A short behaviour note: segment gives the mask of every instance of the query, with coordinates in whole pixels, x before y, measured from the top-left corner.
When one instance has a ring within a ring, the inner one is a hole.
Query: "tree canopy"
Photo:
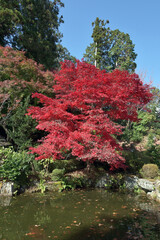
[[[13,37],[16,33],[17,29],[17,26],[21,21],[22,20],[19,6],[19,0],[10,0],[6,1],[4,0],[0,0],[0,45],[4,46],[11,43]]]
[[[130,74],[126,71],[115,70],[110,73],[100,70],[87,63],[79,61],[75,64],[69,61],[65,61],[61,66],[61,70],[54,75],[55,80],[54,91],[57,97],[53,98],[47,97],[39,93],[32,94],[34,98],[38,98],[43,106],[42,108],[38,107],[29,107],[28,114],[38,122],[37,129],[47,131],[47,136],[41,140],[41,145],[35,148],[31,148],[32,153],[38,153],[37,159],[43,159],[53,157],[53,159],[64,159],[63,154],[67,152],[81,160],[88,162],[93,162],[97,160],[106,162],[110,165],[112,169],[124,166],[125,159],[120,155],[121,148],[117,142],[115,136],[122,133],[122,127],[115,122],[115,120],[122,119],[129,119],[132,121],[137,121],[137,107],[141,108],[149,102],[152,96],[148,85],[144,85],[137,74]]]
[[[0,42],[2,46],[8,45],[19,50],[25,51],[26,56],[33,59],[38,63],[42,64],[48,69],[56,69],[59,65],[58,61],[60,52],[57,48],[57,45],[60,41],[62,36],[59,31],[59,26],[63,21],[62,16],[59,16],[60,7],[62,7],[65,5],[60,0],[56,0],[52,1],[48,0],[16,0],[8,2],[1,0],[0,14],[0,26],[3,26],[0,30]]]
[[[126,34],[117,29],[116,30],[112,30],[108,27],[107,29],[105,25],[109,23],[109,21],[104,22],[104,20],[100,20],[99,18],[96,18],[95,22],[92,23],[93,29],[92,37],[93,39],[93,43],[92,43],[86,48],[86,52],[84,55],[84,60],[89,63],[93,64],[97,67],[101,69],[105,69],[107,72],[110,71],[115,70],[113,69],[118,68],[122,70],[127,70],[130,72],[134,72],[136,65],[135,60],[137,55],[134,51],[134,45],[131,40],[129,34]]]
[[[31,131],[31,126],[33,121],[28,120],[28,127],[26,127],[26,122],[27,118],[25,118],[26,106],[28,107],[31,103],[36,105],[31,98],[31,94],[38,91],[39,92],[47,95],[48,96],[53,96],[54,94],[52,88],[53,82],[54,72],[46,71],[42,65],[38,65],[35,61],[31,59],[27,59],[24,52],[20,51],[16,51],[9,47],[0,47],[0,127],[4,127],[2,128],[5,129],[7,135],[9,136],[18,134],[18,131],[22,133],[28,129],[28,133],[26,135]],[[22,130],[20,131],[18,130],[18,126]],[[24,136],[20,141],[24,141]],[[23,129],[22,126],[24,123],[25,127]],[[16,139],[20,138],[20,134]],[[12,141],[14,139],[11,137]]]

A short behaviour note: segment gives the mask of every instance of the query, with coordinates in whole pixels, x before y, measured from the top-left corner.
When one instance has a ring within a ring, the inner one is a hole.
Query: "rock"
[[[106,174],[104,175],[98,179],[97,183],[95,185],[96,188],[103,188],[107,187],[107,186],[112,184],[112,180],[110,178],[109,174]]]
[[[145,191],[149,191],[147,193],[147,197],[152,200],[154,200],[158,202],[160,202],[160,181],[158,180],[154,181],[150,181],[146,179],[138,179],[138,186],[145,190]]]
[[[157,201],[160,202],[160,182],[158,179],[155,183],[155,187],[156,197]]]
[[[154,191],[155,188],[154,183],[155,182],[152,182],[146,179],[138,179],[137,184],[138,182],[138,186],[147,191]]]
[[[35,186],[31,186],[31,187],[25,190],[25,193],[33,193],[40,192],[41,191],[39,187]]]
[[[137,181],[138,183],[138,178],[136,176],[130,177],[127,176],[124,181],[125,187],[127,189],[131,191],[135,189],[136,188],[138,188],[138,184]]]
[[[7,196],[13,196],[14,192],[13,182],[0,182],[0,195]]]
[[[154,191],[149,192],[147,193],[147,197],[152,200],[156,200],[157,199],[156,192]]]

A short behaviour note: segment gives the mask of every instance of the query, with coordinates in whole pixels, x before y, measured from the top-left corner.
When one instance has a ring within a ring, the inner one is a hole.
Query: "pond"
[[[58,193],[47,193],[43,195],[39,193],[28,195],[24,194],[13,198],[0,198],[0,240],[26,240],[32,239],[45,240],[49,239],[68,240],[111,240],[147,239],[160,240],[160,204],[152,203],[144,197],[140,197],[129,194],[124,194],[116,192],[108,192],[104,190],[91,190],[87,191],[80,190],[78,191],[74,191]]]

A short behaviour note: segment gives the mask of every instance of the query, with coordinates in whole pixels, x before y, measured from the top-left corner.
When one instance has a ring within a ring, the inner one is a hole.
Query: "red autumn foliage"
[[[70,151],[72,155],[84,161],[91,162],[97,160],[106,162],[110,165],[112,169],[124,167],[125,160],[121,155],[121,148],[117,142],[115,136],[122,133],[122,127],[115,122],[117,119],[137,121],[137,109],[147,104],[150,100],[152,96],[149,86],[142,83],[137,74],[130,74],[126,71],[115,70],[110,73],[97,69],[93,66],[84,62],[79,61],[75,64],[66,60],[61,66],[61,70],[54,75],[56,84],[53,86],[56,97],[52,99],[36,92],[32,97],[37,97],[43,105],[43,107],[30,107],[27,113],[39,122],[37,129],[46,131],[48,134],[45,138],[41,140],[41,144],[35,148],[31,148],[32,153],[38,153],[37,160],[53,157],[53,159],[60,159],[64,157],[63,152],[66,150]]]

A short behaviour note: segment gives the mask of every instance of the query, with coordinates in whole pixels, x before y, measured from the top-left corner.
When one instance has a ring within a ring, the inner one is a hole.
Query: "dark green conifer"
[[[136,65],[135,60],[137,55],[134,51],[134,45],[131,40],[129,34],[126,34],[117,29],[116,30],[112,30],[108,27],[107,29],[105,25],[109,23],[108,19],[106,22],[103,20],[98,19],[100,18],[96,18],[95,22],[92,23],[93,29],[92,37],[93,39],[93,43],[92,43],[87,47],[86,52],[84,55],[84,60],[89,63],[93,64],[97,67],[101,69],[105,69],[107,71],[111,71],[117,68],[124,70],[128,70],[130,72],[134,72]]]

